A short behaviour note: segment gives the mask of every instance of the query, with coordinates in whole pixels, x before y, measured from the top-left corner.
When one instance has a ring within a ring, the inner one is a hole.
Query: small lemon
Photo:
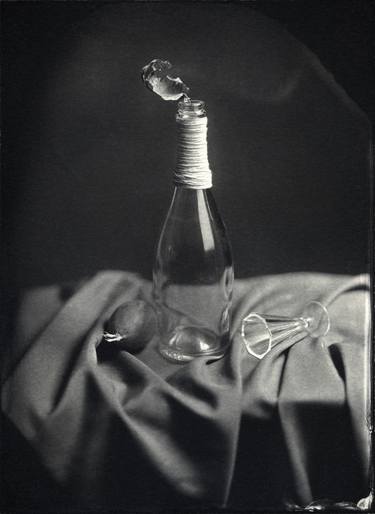
[[[105,324],[103,335],[104,340],[111,343],[121,350],[125,350],[131,353],[138,353],[143,349],[152,338],[155,333],[157,326],[156,312],[151,304],[142,300],[133,300],[122,304],[115,310]]]

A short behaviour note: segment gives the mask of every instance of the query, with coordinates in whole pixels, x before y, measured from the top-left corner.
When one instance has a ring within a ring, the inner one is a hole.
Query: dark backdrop
[[[5,266],[10,287],[22,287],[76,279],[102,268],[129,269],[150,277],[155,244],[172,194],[171,181],[175,147],[174,106],[155,97],[140,83],[140,68],[155,56],[170,60],[191,87],[193,95],[207,102],[209,119],[209,156],[214,173],[215,195],[232,240],[237,277],[293,271],[356,273],[368,270],[370,124],[364,113],[373,117],[372,32],[373,16],[369,1],[302,1],[294,2],[204,3],[3,2],[3,231]],[[330,71],[326,72],[316,58],[291,33],[313,50]]]

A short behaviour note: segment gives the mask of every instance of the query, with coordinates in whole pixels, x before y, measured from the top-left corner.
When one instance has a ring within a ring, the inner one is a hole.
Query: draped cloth
[[[43,472],[37,478],[34,471],[22,480],[42,484],[45,476],[59,489],[59,497],[52,486],[39,486],[37,504],[61,507],[65,497],[67,505],[98,509],[152,510],[158,508],[223,507],[245,509],[281,508],[290,500],[302,506],[322,497],[356,502],[369,493],[369,336],[370,314],[368,277],[301,273],[266,276],[236,281],[232,313],[232,343],[226,355],[217,361],[202,357],[186,364],[167,362],[157,353],[157,334],[141,353],[109,352],[102,340],[103,324],[118,305],[134,298],[150,298],[150,283],[133,274],[120,271],[103,271],[69,291],[56,286],[34,290],[25,295],[16,323],[14,340],[7,353],[2,396],[2,405],[6,423],[32,452],[31,457],[22,445],[5,454],[5,466],[27,469],[27,457],[38,461]],[[332,328],[325,338],[287,341],[278,345],[261,361],[247,353],[238,332],[242,318],[252,310],[283,315],[298,315],[306,302],[316,299],[327,305]],[[10,470],[8,488],[17,479]]]

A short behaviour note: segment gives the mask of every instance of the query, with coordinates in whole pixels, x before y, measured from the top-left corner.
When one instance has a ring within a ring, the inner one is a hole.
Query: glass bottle
[[[180,362],[187,362],[198,356],[205,355],[217,358],[224,354],[229,344],[230,317],[233,283],[233,269],[231,251],[224,225],[217,208],[211,189],[211,176],[207,156],[207,119],[203,102],[195,100],[185,100],[178,103],[178,112],[176,117],[178,132],[177,160],[174,178],[175,188],[172,201],[159,240],[153,273],[153,297],[158,312],[160,337],[159,348],[162,355],[168,359]]]

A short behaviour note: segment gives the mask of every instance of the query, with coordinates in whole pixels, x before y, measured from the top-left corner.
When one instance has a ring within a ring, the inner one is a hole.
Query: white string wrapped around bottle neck
[[[177,122],[177,161],[174,173],[174,182],[176,186],[194,189],[206,189],[212,187],[212,174],[209,165],[207,151],[207,118],[203,106],[203,102],[197,101],[183,102],[179,102],[179,108],[176,120]]]

